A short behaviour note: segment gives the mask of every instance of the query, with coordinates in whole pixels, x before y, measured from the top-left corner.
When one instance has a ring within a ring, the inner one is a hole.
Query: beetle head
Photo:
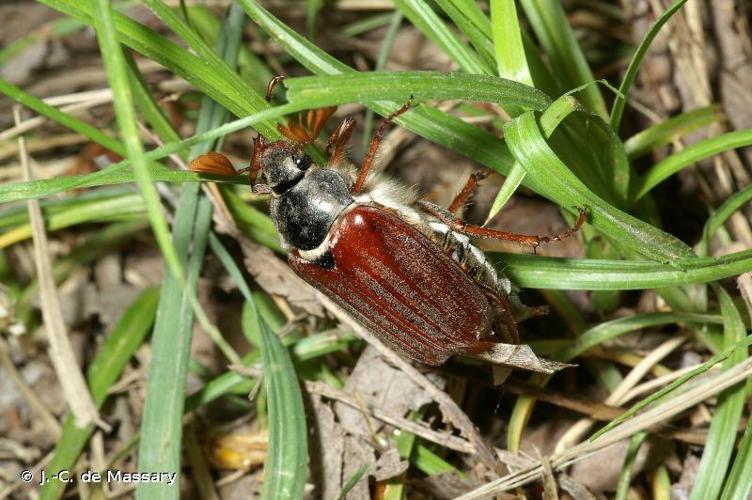
[[[304,176],[306,171],[311,165],[311,160],[309,156],[287,141],[281,140],[264,145],[259,155],[259,164],[261,172],[264,176],[269,187],[275,194],[280,194],[295,186]]]

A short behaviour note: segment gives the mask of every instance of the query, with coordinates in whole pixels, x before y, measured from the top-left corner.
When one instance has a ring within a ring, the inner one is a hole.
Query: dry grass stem
[[[84,377],[80,370],[68,338],[51,266],[47,237],[44,225],[44,220],[38,200],[29,200],[27,203],[33,234],[35,261],[38,278],[43,317],[49,341],[49,356],[78,427],[84,427],[94,423],[104,428],[110,427],[100,419]],[[24,180],[28,181],[32,178],[24,136],[19,136],[18,141],[20,158],[24,171]],[[13,108],[15,124],[20,124],[20,113],[18,107]]]

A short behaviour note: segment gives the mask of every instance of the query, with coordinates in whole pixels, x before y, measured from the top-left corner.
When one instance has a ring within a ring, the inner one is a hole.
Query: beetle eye
[[[309,156],[307,155],[303,155],[294,158],[294,162],[297,168],[304,171],[305,170],[309,168],[311,164],[311,160]]]

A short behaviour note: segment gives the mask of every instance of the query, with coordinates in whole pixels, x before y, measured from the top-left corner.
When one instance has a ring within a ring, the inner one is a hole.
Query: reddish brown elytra
[[[497,231],[466,223],[456,215],[485,172],[474,173],[447,209],[417,199],[413,192],[395,181],[373,174],[370,170],[380,142],[390,121],[411,109],[410,101],[386,118],[373,137],[361,168],[356,172],[342,159],[355,122],[348,118],[332,134],[326,144],[329,160],[326,166],[314,165],[302,148],[317,139],[334,108],[315,109],[277,128],[287,139],[267,143],[261,136],[256,138],[250,173],[254,192],[271,193],[271,215],[285,247],[289,249],[289,263],[298,275],[332,299],[394,350],[411,359],[430,365],[440,365],[453,355],[483,353],[498,343],[519,343],[516,321],[530,312],[514,294],[510,281],[497,273],[484,254],[470,242],[469,236],[513,241],[535,247],[544,242],[562,240],[577,231],[586,219],[582,211],[574,228],[555,236],[533,236]],[[191,166],[193,171],[217,174],[227,166],[212,153],[195,159]],[[267,100],[281,77],[270,82]]]

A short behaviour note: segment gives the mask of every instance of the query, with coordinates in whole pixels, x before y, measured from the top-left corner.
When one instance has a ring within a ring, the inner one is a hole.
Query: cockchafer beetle
[[[582,209],[573,228],[554,236],[537,236],[503,232],[467,223],[456,215],[486,172],[473,173],[447,209],[417,198],[413,191],[395,181],[370,172],[374,158],[389,123],[412,107],[410,101],[383,120],[373,137],[360,170],[355,171],[343,157],[356,122],[349,117],[331,134],[325,149],[330,158],[326,167],[316,166],[302,148],[316,140],[328,118],[336,111],[333,107],[313,110],[277,128],[287,139],[268,142],[258,135],[254,140],[254,151],[249,172],[254,192],[271,194],[271,215],[285,248],[289,249],[288,263],[301,278],[327,295],[394,350],[415,361],[435,366],[458,354],[476,355],[492,349],[497,343],[519,343],[516,321],[531,312],[516,296],[511,283],[489,263],[484,253],[470,242],[470,237],[499,239],[537,247],[540,243],[563,240],[579,230],[586,217]],[[190,165],[194,172],[224,175],[238,175],[228,159],[216,152],[195,159]],[[267,101],[282,78],[277,76],[268,86]]]

